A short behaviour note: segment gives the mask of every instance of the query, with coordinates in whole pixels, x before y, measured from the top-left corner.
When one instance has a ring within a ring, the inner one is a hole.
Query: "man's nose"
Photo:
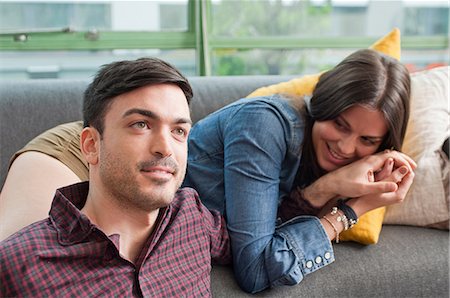
[[[171,156],[173,152],[172,149],[171,143],[172,139],[171,133],[164,130],[159,130],[161,131],[156,132],[151,140],[150,149],[151,147],[151,153],[154,155],[161,157],[166,157]]]

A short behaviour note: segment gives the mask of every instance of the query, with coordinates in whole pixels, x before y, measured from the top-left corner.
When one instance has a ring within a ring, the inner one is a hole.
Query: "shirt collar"
[[[81,242],[91,235],[94,230],[98,230],[90,221],[87,216],[80,211],[85,204],[89,188],[89,182],[82,182],[61,188],[57,190],[53,201],[49,216],[51,221],[55,228],[58,234],[58,240],[61,245],[69,245]]]
[[[56,192],[49,215],[50,219],[58,234],[58,240],[61,245],[71,245],[77,243],[88,241],[103,240],[111,240],[119,251],[119,238],[116,234],[108,236],[101,231],[97,226],[92,223],[86,215],[81,212],[86,202],[89,189],[89,182],[85,181],[58,189]],[[158,222],[153,233],[152,240],[154,246],[162,234],[169,222],[168,218],[170,218],[173,211],[171,205],[161,209]]]

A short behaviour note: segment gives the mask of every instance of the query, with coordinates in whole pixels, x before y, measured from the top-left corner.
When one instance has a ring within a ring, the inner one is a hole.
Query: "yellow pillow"
[[[353,241],[365,244],[373,244],[377,243],[381,229],[384,216],[386,209],[383,207],[371,211],[361,216],[358,223],[351,229],[340,234],[340,241]],[[311,95],[317,83],[321,73],[308,75],[293,79],[287,82],[284,82],[269,86],[259,88],[246,97],[252,97],[268,95],[277,93],[281,93],[295,95]],[[374,43],[370,48],[400,60],[401,51],[400,36],[400,30],[395,27],[392,31]]]

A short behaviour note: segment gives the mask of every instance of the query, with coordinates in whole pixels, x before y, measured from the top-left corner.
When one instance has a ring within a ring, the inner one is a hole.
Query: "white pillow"
[[[449,220],[448,189],[448,178],[449,162],[441,154],[440,150],[444,141],[449,135],[449,65],[411,74],[411,107],[409,120],[402,151],[412,157],[418,164],[414,181],[403,203],[387,207],[383,223],[388,224],[399,224],[419,226],[426,226],[444,222]]]

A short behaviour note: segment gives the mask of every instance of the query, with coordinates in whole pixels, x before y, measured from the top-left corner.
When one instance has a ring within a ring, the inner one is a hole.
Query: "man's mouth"
[[[154,167],[149,167],[143,168],[141,169],[141,173],[146,177],[152,180],[162,182],[167,182],[171,180],[175,175],[176,171],[172,168],[156,166]]]
[[[175,172],[175,170],[169,167],[153,166],[155,167],[151,167],[143,168],[142,171],[145,172],[157,173],[168,174],[174,174]]]
[[[144,161],[139,163],[138,166],[139,170],[144,172],[155,173],[162,173],[174,175],[178,170],[178,166],[176,162],[176,161],[171,158],[167,158],[165,159],[161,159]]]

